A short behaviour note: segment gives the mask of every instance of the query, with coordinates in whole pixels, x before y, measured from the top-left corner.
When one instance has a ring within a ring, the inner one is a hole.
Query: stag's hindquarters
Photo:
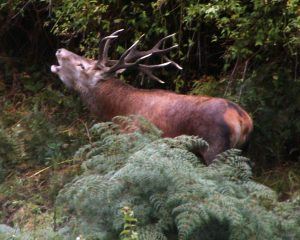
[[[140,103],[137,113],[147,118],[163,131],[165,137],[175,137],[181,135],[193,135],[201,137],[209,143],[209,148],[204,152],[200,152],[206,163],[210,164],[216,156],[218,154],[228,149],[241,146],[247,139],[252,129],[252,121],[248,114],[239,106],[225,99],[202,96],[191,96],[181,95],[165,91],[160,90],[153,92],[148,96],[146,90],[139,98],[145,100]]]

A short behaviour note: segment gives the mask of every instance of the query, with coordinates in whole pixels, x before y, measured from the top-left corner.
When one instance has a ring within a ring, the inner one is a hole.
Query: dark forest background
[[[66,171],[62,169],[79,146],[90,141],[89,129],[95,122],[76,95],[66,90],[60,80],[50,72],[50,66],[56,63],[55,51],[62,47],[91,58],[97,58],[99,40],[114,31],[122,28],[126,30],[110,53],[112,57],[117,57],[141,35],[145,34],[140,47],[145,50],[161,38],[169,34],[176,33],[174,40],[180,47],[171,54],[171,58],[182,66],[184,70],[180,71],[169,68],[157,73],[166,82],[164,85],[147,80],[143,81],[133,72],[124,73],[123,80],[139,88],[162,88],[186,94],[200,94],[227,98],[239,104],[249,112],[254,121],[254,130],[247,153],[253,164],[256,179],[278,190],[284,200],[300,187],[300,65],[299,61],[300,39],[300,7],[299,0],[253,0],[249,1],[231,0],[215,1],[195,0],[184,1],[180,0],[134,1],[106,0],[101,1],[75,0],[20,0],[8,1],[0,0],[0,179],[14,185],[15,189],[23,189],[25,193],[9,190],[4,186],[0,187],[6,194],[0,196],[0,203],[7,204],[0,217],[7,223],[14,221],[11,217],[21,206],[27,191],[37,205],[40,199],[30,194],[34,190],[39,190],[49,201],[49,207],[59,188],[79,171],[79,162],[68,166]],[[40,176],[34,183],[23,179],[32,176]],[[8,204],[11,198],[19,199],[15,205]],[[36,174],[40,168],[45,175]],[[51,183],[51,189],[43,189]]]

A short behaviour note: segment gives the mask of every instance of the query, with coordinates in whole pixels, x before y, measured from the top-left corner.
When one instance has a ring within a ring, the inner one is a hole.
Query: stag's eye
[[[85,69],[84,65],[80,63],[81,64],[78,64],[79,68],[80,66],[83,71]]]

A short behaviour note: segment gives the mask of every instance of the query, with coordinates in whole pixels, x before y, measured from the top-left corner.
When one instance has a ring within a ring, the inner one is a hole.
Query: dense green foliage
[[[72,230],[70,232],[76,236],[81,235],[87,238],[108,239],[117,239],[123,227],[124,221],[121,210],[125,206],[131,207],[138,221],[137,228],[139,239],[170,239],[175,236],[180,239],[280,239],[289,238],[296,239],[300,237],[299,198],[285,202],[278,202],[275,192],[265,186],[251,180],[251,170],[248,164],[248,159],[240,156],[238,150],[230,150],[218,156],[214,163],[208,167],[202,164],[192,152],[207,147],[206,142],[199,138],[188,136],[182,136],[172,139],[161,139],[150,123],[142,120],[140,124],[142,131],[138,131],[126,133],[113,122],[97,124],[92,129],[93,141],[76,152],[75,159],[80,158],[84,160],[83,167],[84,173],[65,186],[60,192],[57,199],[57,205],[68,211],[61,214]],[[115,122],[120,122],[129,130],[140,120],[134,116],[128,119],[124,118],[117,118]]]
[[[27,63],[33,64],[42,57],[53,55],[56,48],[52,46],[58,42],[59,47],[63,46],[89,56],[97,57],[99,39],[116,29],[124,28],[129,31],[122,36],[122,41],[116,44],[115,51],[111,53],[114,57],[143,33],[146,33],[142,48],[147,48],[154,41],[167,34],[176,32],[180,50],[171,56],[184,67],[180,77],[177,72],[169,70],[162,73],[167,81],[166,88],[182,91],[190,90],[194,93],[224,96],[242,104],[252,113],[256,125],[251,150],[254,155],[260,154],[260,162],[284,160],[288,158],[295,159],[299,155],[300,127],[297,120],[299,116],[299,72],[298,55],[300,42],[299,37],[300,16],[299,11],[299,0],[270,0],[266,1],[256,0],[246,1],[232,0],[226,1],[216,0],[207,2],[198,0],[182,1],[159,0],[155,1],[129,1],[123,2],[116,0],[95,1],[77,0],[51,1],[17,1],[4,1],[0,6],[0,19],[4,23],[0,31],[1,45],[5,47],[3,52],[4,56],[18,56],[25,54],[31,58]],[[6,75],[8,79],[16,69],[14,61],[0,58],[0,60],[8,63]],[[40,89],[42,83],[36,82],[28,86],[32,89]],[[153,83],[146,82],[148,87],[153,87]],[[13,37],[18,32],[20,40]],[[52,50],[46,49],[45,45],[51,46]],[[23,23],[22,19],[27,19],[27,24]],[[25,40],[27,48],[22,47]],[[20,67],[25,63],[19,62]]]
[[[6,172],[5,169],[5,163],[10,162],[16,160],[14,159],[16,156],[16,152],[15,147],[12,141],[8,135],[3,128],[2,129],[0,124],[0,183],[1,183],[4,177]]]
[[[20,103],[25,105],[18,107],[18,116],[12,99],[0,98],[1,115],[0,120],[0,142],[0,159],[5,160],[8,165],[12,166],[22,162],[33,162],[37,165],[49,165],[59,160],[64,160],[70,156],[74,151],[84,140],[82,134],[84,129],[75,133],[71,125],[78,113],[65,111],[64,108],[69,107],[73,107],[79,110],[80,106],[75,105],[79,103],[71,97],[65,96],[49,87],[33,97],[28,97],[26,104],[20,101]],[[54,124],[64,118],[64,122],[59,125]],[[16,153],[14,157],[10,156],[13,152],[12,147]]]

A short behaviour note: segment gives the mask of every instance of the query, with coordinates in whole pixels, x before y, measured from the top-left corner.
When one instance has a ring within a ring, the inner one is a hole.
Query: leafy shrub
[[[31,163],[35,165],[49,165],[57,163],[60,160],[64,160],[73,154],[74,151],[82,144],[87,141],[85,134],[85,128],[79,119],[79,115],[82,110],[82,106],[77,100],[70,96],[66,96],[62,92],[55,90],[49,86],[32,96],[28,96],[19,99],[18,94],[13,100],[6,96],[0,97],[0,105],[1,111],[0,122],[2,126],[0,131],[3,141],[10,141],[13,145],[15,152],[15,156],[6,156],[10,160],[5,162],[11,167],[22,162]],[[1,154],[12,154],[10,148],[3,143],[0,149]],[[75,125],[78,126],[75,131]]]
[[[171,139],[162,139],[152,125],[146,121],[131,117],[121,118],[122,128],[115,122],[120,122],[120,117],[113,122],[102,123],[95,125],[92,129],[94,137],[92,142],[78,150],[74,157],[86,160],[82,165],[85,173],[75,179],[61,190],[57,199],[57,205],[68,211],[62,213],[66,222],[72,228],[72,234],[103,239],[117,239],[123,227],[124,219],[120,210],[125,206],[129,206],[134,212],[137,223],[137,228],[139,239],[167,239],[171,236],[181,239],[271,239],[296,238],[300,237],[299,219],[300,201],[296,199],[285,202],[278,202],[275,192],[265,186],[251,180],[251,170],[248,164],[248,159],[240,156],[238,150],[229,150],[218,156],[210,166],[203,165],[193,153],[197,149],[207,147],[207,143],[201,139],[190,136],[182,136]],[[128,131],[136,128],[137,123],[142,127],[143,131]]]
[[[59,129],[50,121],[46,117],[43,112],[39,111],[31,113],[24,117],[16,124],[6,128],[6,132],[10,132],[10,138],[13,139],[15,149],[16,153],[14,158],[9,161],[5,161],[11,166],[22,163],[22,161],[29,162],[41,165],[47,165],[51,164],[60,159],[65,159],[72,150],[73,149],[64,149],[64,146],[67,144],[68,140],[65,136],[59,133]],[[11,154],[9,149],[3,144],[3,154]]]
[[[5,166],[6,166],[12,162],[15,161],[16,155],[16,151],[15,146],[12,140],[2,126],[0,124],[0,182],[2,181],[5,176],[6,171]]]

